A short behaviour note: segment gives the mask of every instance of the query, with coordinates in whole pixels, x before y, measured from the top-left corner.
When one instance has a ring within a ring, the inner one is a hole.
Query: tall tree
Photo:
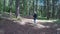
[[[34,0],[33,1],[33,14],[34,12]]]
[[[3,11],[3,0],[0,0],[0,11]]]
[[[54,10],[55,8],[54,9],[55,4],[55,0],[52,0],[52,7],[53,5],[52,10],[52,16],[54,19],[55,14],[54,16],[55,12]]]
[[[7,0],[4,0],[4,6],[3,11],[5,11],[6,1]]]
[[[55,7],[57,3],[58,0],[52,0],[52,16],[54,19],[55,15],[55,8],[57,7]]]
[[[47,12],[46,16],[47,14],[47,18],[48,20],[50,16],[49,7],[49,0],[45,0],[47,1],[47,9],[46,14]]]
[[[9,0],[9,9],[13,7],[12,6],[13,0]],[[11,11],[11,10],[10,9],[10,11]]]
[[[47,6],[47,0],[44,0],[44,11],[46,17]]]
[[[8,10],[10,13],[10,18],[12,14],[12,6],[13,0],[9,0],[9,10]]]
[[[36,0],[36,12],[37,12],[38,0]]]
[[[16,10],[15,15],[16,13],[16,18],[17,18],[21,15],[19,15],[20,3],[19,5],[20,1],[21,0],[16,0]]]

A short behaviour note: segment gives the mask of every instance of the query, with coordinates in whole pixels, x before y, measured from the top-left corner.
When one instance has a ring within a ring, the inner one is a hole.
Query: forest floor
[[[8,19],[0,18],[0,34],[2,31],[2,34],[4,33],[5,34],[56,34],[58,28],[60,31],[60,23],[59,25],[53,22],[57,21],[55,20],[37,20],[37,23],[35,23],[34,24],[33,19],[20,18],[23,20],[19,21],[20,20],[17,21]]]
[[[9,18],[8,19],[9,15],[6,17],[5,18],[5,13],[1,19],[0,17],[0,34],[56,34],[58,30],[60,30],[60,21],[58,25],[57,23],[57,20],[38,20],[36,21],[38,22],[34,23],[33,19],[22,18],[23,17],[18,18],[19,19],[14,18]],[[21,18],[21,21],[20,19]],[[60,31],[59,31],[59,32],[60,32]]]

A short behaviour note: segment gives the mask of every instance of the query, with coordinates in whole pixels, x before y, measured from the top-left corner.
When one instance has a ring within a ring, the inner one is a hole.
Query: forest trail
[[[37,18],[36,22],[37,24],[40,23],[38,24],[43,23],[49,22],[52,23],[56,21],[57,20],[38,20]],[[23,18],[22,21],[23,22],[35,23],[34,22],[34,20],[32,19]]]
[[[18,22],[15,21],[14,20],[9,20],[9,19],[0,19],[0,23],[2,23],[0,24],[0,29],[4,30],[5,31],[5,34],[55,34],[56,33],[56,29],[54,28],[54,26],[53,26],[54,24],[53,23],[48,23],[48,22],[41,24],[42,22],[39,22],[40,20],[36,21],[40,23],[37,23],[35,24],[33,23],[33,19],[26,19],[24,18],[22,19],[21,23],[19,20]],[[51,27],[52,26],[52,27]],[[51,28],[50,27],[51,27]]]
[[[53,24],[54,26],[54,21],[57,21],[55,20],[36,20],[36,22],[35,24],[33,19],[29,19],[23,18],[21,22],[19,20],[18,22],[23,25],[25,24],[32,25],[35,27],[42,28],[50,28]]]

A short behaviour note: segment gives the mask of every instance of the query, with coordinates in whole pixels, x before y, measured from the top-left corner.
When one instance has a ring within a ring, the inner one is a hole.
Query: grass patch
[[[46,17],[42,17],[38,16],[37,19],[43,20],[47,20],[47,18]]]
[[[59,19],[54,23],[59,24],[60,24],[60,19]]]

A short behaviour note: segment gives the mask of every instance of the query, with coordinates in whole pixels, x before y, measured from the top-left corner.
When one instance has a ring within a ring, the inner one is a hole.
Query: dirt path
[[[53,22],[57,20],[36,20],[38,24],[40,21],[40,23],[43,22]],[[32,19],[28,19],[24,18],[23,20],[22,18],[22,22],[29,22],[34,23],[34,20]]]
[[[24,23],[23,22],[15,22],[11,20],[7,20],[7,19],[2,19],[0,21],[1,24],[0,24],[0,29],[2,29],[5,33],[4,34],[56,34],[56,31],[55,28],[47,28],[44,25],[38,24],[37,25],[33,23],[31,23],[29,21],[28,22],[24,22]],[[26,21],[28,20],[25,19]],[[29,19],[30,20],[30,19]],[[21,24],[22,23],[22,24]],[[25,24],[24,24],[25,23]]]

